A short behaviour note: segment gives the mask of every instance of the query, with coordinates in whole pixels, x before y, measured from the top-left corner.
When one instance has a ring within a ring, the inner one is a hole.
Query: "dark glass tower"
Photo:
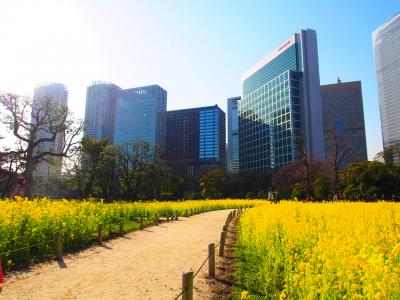
[[[239,156],[240,172],[264,172],[293,162],[296,158],[299,144],[304,147],[308,156],[318,159],[324,159],[321,104],[316,31],[307,29],[293,35],[262,60],[246,72],[242,77],[242,95],[239,107]]]
[[[368,159],[367,152],[363,106],[361,83],[360,81],[342,83],[339,79],[337,84],[321,85],[321,92],[323,117],[324,135],[325,156],[327,160],[333,159],[335,155],[337,145],[341,156],[344,150],[348,153],[345,158],[341,166],[342,171],[348,164],[361,162]]]
[[[175,172],[180,175],[194,177],[200,176],[209,170],[223,167],[225,159],[225,114],[217,105],[215,106],[177,110],[167,112],[167,137],[166,158],[168,163]]]

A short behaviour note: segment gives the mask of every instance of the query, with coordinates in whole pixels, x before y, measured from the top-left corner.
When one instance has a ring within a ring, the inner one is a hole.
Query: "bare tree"
[[[331,137],[331,142],[328,146],[328,156],[327,158],[331,166],[333,178],[333,190],[334,194],[338,195],[340,191],[339,182],[339,174],[344,162],[353,149],[346,135],[340,135],[336,128],[331,128],[326,131]]]
[[[307,152],[306,147],[303,136],[298,136],[295,141],[296,147],[296,160],[299,161],[303,168],[304,183],[305,185],[306,193],[311,194],[312,190],[311,183],[311,168],[312,158]]]
[[[44,161],[50,162],[53,157],[68,157],[75,154],[79,147],[80,143],[78,137],[83,128],[83,122],[75,120],[72,116],[67,107],[55,101],[50,97],[44,97],[34,102],[28,97],[24,97],[12,94],[0,94],[0,121],[14,136],[18,140],[14,150],[7,151],[6,155],[18,154],[21,159],[21,167],[26,183],[26,194],[30,197],[32,185],[34,168],[41,162]],[[62,140],[60,149],[53,149],[45,144],[53,143],[61,137]]]
[[[4,152],[2,150],[0,153],[0,197],[5,197],[10,194],[17,181],[18,174],[21,170],[20,158],[18,153],[11,152],[6,148]]]

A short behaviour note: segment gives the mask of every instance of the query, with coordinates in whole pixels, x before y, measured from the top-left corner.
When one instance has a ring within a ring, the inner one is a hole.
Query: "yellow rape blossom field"
[[[53,257],[55,253],[54,238],[56,232],[60,234],[64,251],[76,250],[96,243],[99,223],[103,225],[103,240],[112,237],[114,232],[118,232],[121,218],[124,218],[124,231],[140,228],[140,217],[144,216],[145,224],[154,224],[155,217],[170,216],[177,213],[180,217],[187,213],[199,213],[209,211],[232,208],[249,207],[263,203],[262,201],[250,200],[218,200],[159,202],[141,202],[127,203],[123,202],[103,203],[98,201],[54,200],[46,198],[30,200],[16,197],[18,199],[6,199],[0,200],[0,258],[4,271],[17,267],[27,266],[48,257]]]
[[[307,203],[283,202],[276,205],[269,204],[249,209],[242,215],[238,225],[238,237],[235,254],[237,261],[237,266],[235,275],[237,285],[233,299],[400,299],[400,205],[393,203],[350,203],[346,202],[326,203]]]

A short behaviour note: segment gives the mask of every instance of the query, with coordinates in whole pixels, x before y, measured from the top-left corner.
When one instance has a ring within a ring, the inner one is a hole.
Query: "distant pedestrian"
[[[272,202],[270,203],[274,203],[274,195],[272,191],[270,190],[268,193],[268,200]]]
[[[11,194],[11,196],[17,196],[24,197],[26,194],[26,183],[24,179],[25,178],[18,178],[14,190]]]
[[[280,201],[279,193],[277,192],[275,192],[274,201],[274,203],[279,203]]]
[[[306,203],[311,202],[311,197],[309,193],[307,193],[305,201]]]

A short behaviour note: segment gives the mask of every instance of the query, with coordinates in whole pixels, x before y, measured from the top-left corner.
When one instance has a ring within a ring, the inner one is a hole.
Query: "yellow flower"
[[[241,295],[241,299],[249,299],[250,297],[249,292],[245,290],[243,291],[242,291]]]
[[[316,282],[317,281],[321,281],[323,277],[321,274],[317,274],[315,277]]]
[[[374,299],[376,300],[380,300],[385,299],[384,295],[380,292],[379,292],[375,294]]]
[[[285,291],[282,291],[280,294],[279,299],[282,300],[287,298],[286,293],[285,295]]]

